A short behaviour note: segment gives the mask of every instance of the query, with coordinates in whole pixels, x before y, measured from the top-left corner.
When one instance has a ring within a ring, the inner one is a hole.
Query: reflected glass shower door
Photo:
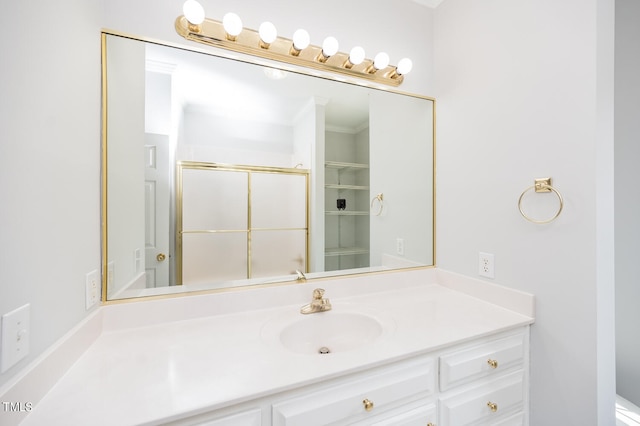
[[[307,176],[297,174],[267,173],[253,172],[251,176],[251,274],[253,278],[270,277],[280,275],[292,274],[296,270],[307,271],[307,208]]]
[[[308,252],[308,170],[284,169],[260,167],[219,165],[212,163],[200,163],[180,162],[178,166],[178,190],[176,218],[177,240],[177,275],[181,284],[203,284],[293,274],[296,269],[306,272]]]
[[[182,284],[194,284],[243,279],[247,278],[248,252],[247,247],[248,229],[247,225],[248,215],[248,174],[231,171],[202,168],[182,169],[182,233],[181,270]]]

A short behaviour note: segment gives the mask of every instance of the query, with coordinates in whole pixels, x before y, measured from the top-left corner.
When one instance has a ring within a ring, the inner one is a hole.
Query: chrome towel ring
[[[377,201],[379,205],[377,213],[375,213],[375,216],[379,216],[382,214],[384,206],[383,199],[383,193],[379,193],[374,197],[372,199],[370,208],[373,209],[375,201],[376,202]]]
[[[520,196],[518,202],[518,207],[521,214],[526,220],[536,224],[544,224],[549,223],[556,219],[559,216],[563,209],[563,198],[559,191],[551,185],[551,178],[539,178],[534,180],[534,185],[524,190]],[[553,192],[558,197],[559,203],[558,211],[550,219],[540,220],[534,219],[528,216],[524,211],[522,207],[522,201],[525,194],[532,189],[537,193]]]

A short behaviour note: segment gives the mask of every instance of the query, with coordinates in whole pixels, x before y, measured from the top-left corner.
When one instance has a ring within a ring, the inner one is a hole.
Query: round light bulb
[[[302,50],[308,47],[310,43],[310,38],[309,33],[303,29],[299,29],[294,32],[293,37],[293,45],[296,50]]]
[[[337,39],[333,37],[330,36],[324,39],[322,46],[322,51],[325,57],[329,57],[335,55],[338,51],[339,45]]]
[[[350,50],[349,61],[350,62],[354,65],[358,65],[362,63],[364,61],[365,57],[365,52],[363,48],[359,46],[356,46]]]
[[[205,17],[205,13],[203,7],[195,0],[187,0],[183,6],[183,13],[186,18],[188,22],[194,25],[200,25],[204,21]]]
[[[225,30],[229,35],[234,37],[239,35],[243,29],[242,22],[240,18],[237,14],[229,12],[223,16],[223,26]]]
[[[373,66],[378,70],[386,68],[389,64],[390,59],[389,58],[388,54],[384,52],[380,52],[374,57],[374,61]]]
[[[262,23],[259,28],[259,33],[261,40],[265,43],[269,44],[275,41],[277,37],[277,29],[273,23],[267,21]]]
[[[412,61],[408,58],[402,58],[398,63],[397,68],[396,70],[398,74],[404,75],[409,73],[412,69]]]

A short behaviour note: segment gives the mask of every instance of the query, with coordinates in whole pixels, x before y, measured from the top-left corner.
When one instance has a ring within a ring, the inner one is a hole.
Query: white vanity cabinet
[[[528,426],[529,325],[514,330],[480,338],[465,343],[404,359],[382,366],[278,393],[247,403],[176,422],[170,424],[208,426],[301,426],[348,425],[371,426],[489,426]]]
[[[192,426],[262,426],[262,411],[258,408],[227,415],[223,415],[223,416],[208,420],[200,419],[200,420],[191,418],[188,423],[174,423],[177,424],[188,424]]]
[[[528,328],[509,335],[485,339],[444,353],[439,358],[439,426],[478,425],[525,425],[528,396],[528,347],[529,337]]]
[[[415,359],[398,363],[389,367],[377,369],[343,383],[329,385],[273,404],[273,426],[319,426],[331,424],[380,425],[401,424],[406,425],[436,423],[436,407],[435,403],[437,368],[436,358],[428,357],[420,357]]]

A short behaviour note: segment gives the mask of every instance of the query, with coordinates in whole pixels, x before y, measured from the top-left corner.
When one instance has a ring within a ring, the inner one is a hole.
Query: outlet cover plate
[[[2,316],[2,340],[0,358],[0,371],[2,374],[22,359],[27,356],[29,352],[30,316],[30,305],[27,304]]]
[[[86,309],[88,310],[98,302],[100,287],[98,273],[97,269],[86,274],[85,282],[86,292]]]
[[[478,271],[479,275],[485,277],[494,279],[494,255],[490,253],[479,252],[479,267]]]

